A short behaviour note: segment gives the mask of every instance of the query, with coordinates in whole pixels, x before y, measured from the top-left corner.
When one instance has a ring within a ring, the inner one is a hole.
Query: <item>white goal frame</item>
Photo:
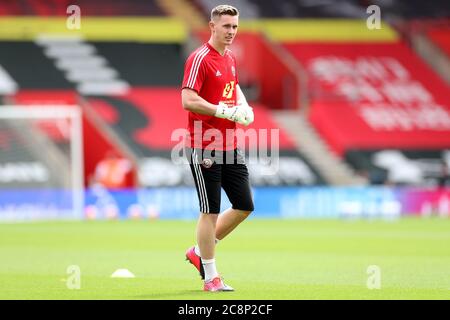
[[[70,119],[71,123],[70,130],[70,137],[71,141],[70,146],[71,178],[71,185],[73,200],[73,218],[82,217],[84,210],[84,172],[83,149],[82,111],[78,105],[41,105],[33,104],[32,106],[28,105],[0,105],[0,119],[28,119],[32,120],[61,119]]]

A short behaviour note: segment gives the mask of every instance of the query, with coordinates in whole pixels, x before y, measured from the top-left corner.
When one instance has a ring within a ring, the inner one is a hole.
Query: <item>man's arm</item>
[[[239,85],[236,85],[236,93],[237,105],[240,106],[245,107],[246,113],[245,121],[243,124],[247,126],[248,125],[254,122],[254,117],[253,108],[249,106],[244,94]]]
[[[236,86],[237,104],[238,105],[247,105],[248,107],[248,103],[243,92],[240,87],[238,83]]]
[[[185,87],[182,91],[182,104],[184,109],[195,113],[200,114],[214,116],[216,113],[218,106],[210,103],[198,95],[196,91]]]

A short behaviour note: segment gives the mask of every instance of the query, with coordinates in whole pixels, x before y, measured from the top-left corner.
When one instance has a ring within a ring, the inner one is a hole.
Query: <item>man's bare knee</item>
[[[238,210],[240,214],[244,216],[246,219],[253,211]]]

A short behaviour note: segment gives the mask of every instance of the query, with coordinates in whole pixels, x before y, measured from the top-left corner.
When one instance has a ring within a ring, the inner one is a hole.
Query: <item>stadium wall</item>
[[[321,187],[304,188],[286,187],[256,187],[253,191],[256,208],[252,218],[275,218],[288,219],[305,218],[342,219],[383,219],[394,220],[403,216],[419,216],[426,217],[435,215],[448,218],[450,214],[450,188],[442,189],[399,188],[379,187],[355,187],[343,188]],[[198,205],[195,189],[190,187],[141,189],[133,190],[109,191],[97,185],[85,192],[85,211],[75,216],[70,211],[70,198],[66,192],[58,190],[1,190],[0,195],[0,222],[14,222],[40,220],[82,219],[180,219],[189,220],[196,219],[198,215]],[[222,210],[230,206],[225,194],[223,194]]]
[[[399,188],[381,187],[346,187],[342,188],[324,187],[255,187],[253,191],[256,211],[252,214],[252,218],[343,218],[394,219],[404,216],[425,216],[436,215],[450,217],[450,188],[442,189]],[[130,191],[109,192],[108,201],[102,201],[100,196],[102,191],[96,190],[89,190],[86,195],[86,212],[85,217],[89,219],[98,218],[136,218],[153,219],[157,218],[168,219],[196,219],[198,215],[198,203],[195,189],[187,187],[167,188],[141,189],[136,192]],[[222,192],[222,211],[231,206],[224,192]],[[107,203],[106,207],[100,204]]]

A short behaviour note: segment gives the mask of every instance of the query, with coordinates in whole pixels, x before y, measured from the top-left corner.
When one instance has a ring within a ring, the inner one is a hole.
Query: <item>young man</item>
[[[236,8],[228,5],[220,5],[212,10],[209,24],[211,35],[209,41],[192,53],[186,61],[182,90],[182,107],[190,113],[188,122],[190,134],[186,141],[186,148],[199,199],[200,211],[197,228],[197,245],[187,249],[186,257],[200,273],[204,282],[204,291],[234,291],[231,287],[225,284],[217,271],[215,261],[215,245],[239,225],[254,210],[247,170],[242,154],[237,150],[235,133],[236,122],[248,126],[254,119],[252,108],[248,104],[238,84],[235,59],[228,47],[236,36],[239,12]],[[221,186],[225,191],[233,206],[219,215],[220,208]]]

